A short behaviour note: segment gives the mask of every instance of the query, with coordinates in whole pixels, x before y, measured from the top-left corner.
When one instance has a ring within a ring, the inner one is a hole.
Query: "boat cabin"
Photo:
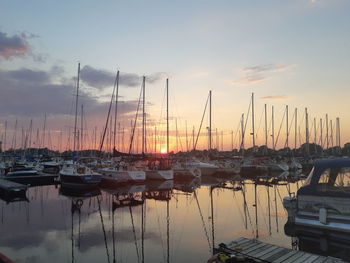
[[[304,185],[298,190],[297,195],[299,197],[303,195],[321,196],[342,197],[350,197],[350,159],[344,158],[340,159],[318,160],[316,161],[312,170],[309,175],[305,181]]]

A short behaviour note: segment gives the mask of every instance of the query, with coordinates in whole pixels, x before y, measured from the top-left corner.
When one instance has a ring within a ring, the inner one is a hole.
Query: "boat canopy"
[[[297,195],[314,195],[321,196],[344,197],[350,197],[350,158],[341,158],[343,159],[338,159],[316,160],[313,168],[305,182],[303,186],[298,190]]]

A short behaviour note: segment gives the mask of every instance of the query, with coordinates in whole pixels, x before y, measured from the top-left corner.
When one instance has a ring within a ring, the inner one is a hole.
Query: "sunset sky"
[[[247,114],[251,93],[255,93],[255,123],[258,145],[264,144],[264,129],[262,115],[264,104],[268,104],[268,123],[271,123],[271,105],[275,110],[275,133],[277,138],[286,104],[290,110],[289,117],[291,122],[294,110],[298,108],[298,125],[301,131],[300,143],[305,141],[305,128],[304,111],[306,106],[309,112],[310,142],[314,140],[313,118],[317,119],[317,137],[320,133],[319,121],[327,113],[334,126],[336,117],[340,117],[341,133],[341,144],[350,141],[350,120],[348,112],[350,93],[349,85],[350,81],[350,0],[283,0],[247,1],[243,0],[213,1],[82,1],[24,1],[13,0],[0,2],[0,140],[4,141],[5,125],[7,120],[6,149],[13,145],[15,123],[17,118],[16,146],[20,146],[22,129],[28,131],[31,118],[33,122],[33,143],[36,139],[38,129],[41,138],[45,114],[47,114],[45,146],[50,135],[52,149],[66,149],[74,120],[74,99],[78,62],[81,63],[81,94],[79,108],[84,105],[84,128],[90,144],[94,128],[101,131],[105,121],[116,72],[120,70],[120,104],[118,121],[125,130],[125,145],[129,139],[131,122],[134,118],[143,75],[147,76],[146,93],[148,120],[149,148],[152,143],[151,136],[156,125],[159,133],[165,134],[165,82],[169,78],[172,142],[171,149],[176,150],[176,120],[182,145],[177,148],[185,151],[185,123],[190,136],[194,125],[197,134],[209,90],[213,91],[213,130],[224,134],[224,149],[231,149],[231,131],[235,139],[234,146],[238,143],[237,127],[242,113]],[[282,125],[277,147],[283,147],[285,140],[285,124]],[[246,146],[251,147],[251,119],[247,124]],[[290,142],[294,147],[294,125],[291,130]],[[204,137],[198,148],[206,148]],[[161,138],[159,148],[163,148],[165,140]],[[209,118],[205,117],[203,135]],[[60,148],[58,144],[59,136],[62,136]],[[213,141],[215,147],[217,141],[215,135]]]

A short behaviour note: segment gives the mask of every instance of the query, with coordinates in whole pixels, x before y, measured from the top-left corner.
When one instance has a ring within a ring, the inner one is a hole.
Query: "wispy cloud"
[[[280,100],[284,100],[289,98],[289,96],[283,95],[278,95],[274,96],[267,96],[261,97],[261,99],[265,99]]]
[[[273,64],[264,64],[262,65],[258,65],[246,67],[240,70],[242,76],[234,80],[233,83],[236,85],[245,86],[265,81],[269,79],[275,74],[281,72],[287,71],[289,69],[295,65]]]
[[[97,69],[86,64],[81,70],[81,80],[86,84],[97,89],[101,89],[112,86],[114,83],[116,75],[116,72],[112,72],[104,69]],[[121,72],[119,82],[121,86],[132,87],[137,87],[141,85],[142,80],[142,76],[134,73],[129,73]],[[166,75],[162,72],[159,72],[146,76],[146,82],[151,84],[158,81]]]
[[[24,33],[19,35],[19,34],[14,35],[12,36],[8,36],[7,33],[3,32],[0,31],[0,57],[4,58],[4,59],[8,60],[15,57],[22,57],[30,53],[30,47],[27,41],[28,35]]]

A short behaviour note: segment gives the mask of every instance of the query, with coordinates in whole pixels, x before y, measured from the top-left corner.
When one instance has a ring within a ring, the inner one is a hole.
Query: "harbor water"
[[[0,251],[15,262],[175,262],[205,262],[213,254],[213,247],[217,247],[219,243],[228,242],[239,237],[256,238],[262,241],[289,248],[297,246],[297,239],[286,235],[284,230],[287,220],[287,213],[283,207],[282,201],[284,196],[292,195],[302,185],[302,181],[291,182],[281,181],[240,179],[236,177],[220,178],[207,176],[200,179],[179,182],[171,181],[95,189],[83,192],[69,191],[57,185],[29,187],[25,197],[0,200],[1,212],[1,226]]]

